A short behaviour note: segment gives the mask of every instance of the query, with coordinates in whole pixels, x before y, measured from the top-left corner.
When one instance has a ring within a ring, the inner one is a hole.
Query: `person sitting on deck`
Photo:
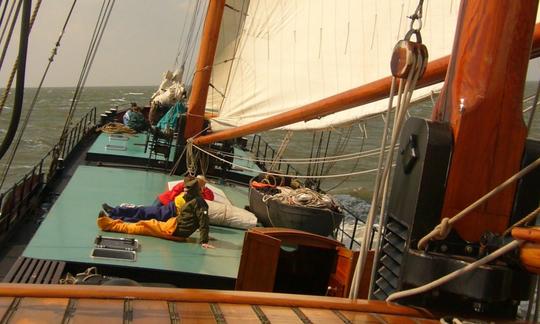
[[[155,202],[156,206],[166,205],[175,200],[184,190],[184,185],[185,181],[177,184],[171,189],[165,191],[158,196]],[[199,186],[201,187],[202,191],[202,197],[206,200],[213,201],[215,197],[213,191],[206,186],[206,179],[203,175],[199,175],[195,178],[197,178],[199,182]]]
[[[173,201],[168,205],[160,207],[152,206],[132,208],[128,211],[124,209],[125,214],[118,214],[122,211],[119,207],[111,208],[105,204],[103,205],[107,210],[100,212],[97,220],[97,224],[100,229],[104,231],[125,233],[139,235],[153,236],[172,240],[183,241],[198,229],[200,233],[200,237],[199,241],[203,248],[214,248],[208,243],[209,237],[209,229],[208,206],[202,197],[198,181],[194,179],[186,182],[185,186],[186,192],[182,197],[184,201],[183,206],[178,209]],[[125,221],[128,219],[132,220],[134,216],[140,217],[138,222],[133,223]],[[159,221],[156,217],[160,217]]]
[[[129,109],[124,113],[123,118],[123,124],[127,126],[132,112],[133,112],[133,109],[137,107],[137,104],[134,102],[132,102]]]
[[[145,131],[148,127],[148,123],[145,118],[140,107],[136,106],[132,107],[128,117],[127,126],[137,132]]]

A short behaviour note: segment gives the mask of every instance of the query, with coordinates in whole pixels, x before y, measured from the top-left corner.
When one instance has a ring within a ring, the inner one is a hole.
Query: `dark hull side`
[[[266,227],[283,227],[296,229],[324,236],[329,236],[339,225],[343,218],[343,214],[332,211],[328,209],[323,209],[300,206],[292,205],[287,205],[275,200],[262,201],[264,194],[250,187],[249,194],[250,209],[254,213],[261,224]]]

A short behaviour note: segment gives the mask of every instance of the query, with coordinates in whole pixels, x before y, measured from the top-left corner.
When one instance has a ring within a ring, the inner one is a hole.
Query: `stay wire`
[[[54,57],[57,53],[58,47],[60,46],[60,42],[65,32],[68,23],[70,19],[77,0],[74,0],[67,17],[61,32],[58,38],[52,51],[51,55],[48,59],[48,63],[43,74],[34,96],[24,120],[21,128],[17,136],[14,147],[12,149],[10,155],[9,160],[4,170],[0,184],[0,193],[4,184],[13,161],[15,155],[18,149],[24,133],[28,124],[31,115],[34,109],[41,90],[46,77],[54,59]]]
[[[16,134],[22,111],[23,98],[21,92],[20,105],[15,104],[12,113],[10,122],[6,133],[0,145],[0,160],[8,150]],[[0,102],[0,109],[4,106],[8,96],[14,79],[19,67],[19,61],[18,57],[13,65],[12,71]],[[42,0],[38,0],[31,16],[29,17],[27,35],[23,36],[28,38],[33,25],[37,16]],[[30,7],[25,5],[23,8],[23,24],[28,18],[26,15],[30,15]],[[21,83],[18,79],[19,86],[24,86],[24,79]],[[18,99],[16,90],[15,97],[15,103]],[[26,65],[23,61],[23,72]],[[19,44],[19,52],[21,52],[21,44]],[[22,39],[23,35],[21,35],[21,41]]]
[[[9,0],[5,0],[7,1],[1,3],[4,5],[1,16],[0,17],[0,26],[3,26],[4,22],[5,15],[9,2]],[[3,38],[0,38],[0,42],[1,44],[1,39]],[[8,14],[8,18],[9,20],[9,16]],[[6,24],[7,26],[7,21]],[[12,6],[13,8],[13,5]]]
[[[15,23],[19,14],[22,3],[22,0],[19,0],[15,13],[12,12],[15,7],[16,1],[13,1],[12,5],[5,24],[2,29],[2,32],[0,36],[0,45],[4,40],[4,38],[8,25],[10,26],[10,30],[8,33],[7,38],[4,44],[0,61],[0,70],[3,65],[3,62],[10,43],[10,39],[11,39]],[[11,19],[11,24],[9,23]]]
[[[68,133],[69,126],[73,117],[83,90],[96,54],[100,44],[114,6],[116,0],[108,0],[106,8],[103,17],[98,17],[98,23],[94,32],[95,37],[91,43],[85,64],[81,73],[81,77],[74,95],[71,106],[64,128],[60,142],[61,146],[63,145]]]
[[[63,146],[64,137],[67,132],[67,128],[69,128],[69,126],[75,105],[75,101],[77,97],[82,81],[84,73],[86,73],[86,69],[91,55],[90,54],[93,49],[95,42],[96,36],[104,13],[106,0],[103,0],[98,17],[98,19],[94,27],[94,28],[90,43],[88,47],[87,52],[83,66],[79,76],[79,79],[77,83],[73,98],[72,97],[70,108],[67,116],[64,125],[60,140],[60,146]]]
[[[188,17],[187,13],[191,11],[192,7],[195,3],[196,2],[192,1],[190,6],[190,10],[187,11],[186,14],[183,25],[181,29],[179,41],[178,40],[177,52],[174,63],[173,64],[175,67],[178,66],[179,58],[182,52],[184,42],[181,41],[185,38],[185,31],[188,19]]]
[[[19,0],[16,11],[14,17],[11,17],[12,13],[13,6],[12,7],[8,16],[8,21],[7,21],[3,32],[1,37],[0,35],[0,42],[2,41],[4,34],[5,29],[10,19],[12,19],[10,30],[8,34],[8,37],[4,45],[0,59],[0,70],[3,65],[3,62],[12,36],[14,25],[16,21],[19,14],[22,3],[22,0]],[[2,97],[0,101],[0,115],[2,112],[5,104],[9,95],[16,72],[17,71],[18,61],[16,60],[13,67]],[[12,116],[14,116],[16,112],[14,111]],[[16,3],[13,1],[13,5]]]

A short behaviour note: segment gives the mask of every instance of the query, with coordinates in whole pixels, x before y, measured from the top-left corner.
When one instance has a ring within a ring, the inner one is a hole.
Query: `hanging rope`
[[[4,21],[5,15],[9,2],[9,0],[7,0],[2,3],[4,6],[2,12],[0,16],[0,26],[2,26]],[[0,44],[1,42],[2,36],[1,38],[0,36]],[[8,16],[9,18],[9,15]]]
[[[12,68],[8,81],[1,99],[0,100],[0,115],[2,112],[10,92],[17,70],[18,65],[18,61],[16,60]],[[14,25],[19,14],[22,3],[22,0],[19,0],[15,14],[15,15],[12,19],[10,30],[8,34],[8,38],[5,43],[2,52],[0,59],[0,69],[3,65],[3,61],[5,57],[10,41],[13,31]],[[12,116],[12,122],[14,117],[17,112],[13,111]],[[13,9],[12,5],[9,16],[11,16],[11,12]],[[1,38],[2,38],[5,30],[4,28]],[[13,1],[13,5],[16,3]],[[3,27],[7,27],[7,23],[6,25]]]
[[[70,19],[77,0],[74,0],[64,24],[64,25],[48,60],[49,61],[46,67],[31,103],[16,140],[3,174],[0,184],[0,191],[6,179],[14,158],[26,129],[31,115],[34,109],[42,87],[51,65],[57,53],[60,46],[60,43],[67,27],[67,25]],[[36,5],[32,18],[36,18],[41,1],[39,1]]]
[[[0,43],[2,43],[7,29],[8,25],[10,26],[6,41],[5,41],[0,59],[0,69],[2,68],[10,42],[16,22],[19,15],[20,9],[22,4],[22,0],[17,1],[19,2],[14,1],[10,7],[10,11],[8,15],[8,19],[2,30],[2,34],[0,36]],[[13,12],[14,6],[17,2],[17,8],[14,14]],[[3,105],[0,107],[0,111],[2,109]],[[11,19],[11,24],[8,23]]]
[[[3,157],[9,148],[16,134],[22,111],[22,91],[20,97],[20,104],[17,103],[19,99],[16,93],[14,106],[9,126],[0,146],[0,158]],[[12,69],[12,72],[9,78],[8,83],[5,89],[4,94],[0,103],[0,112],[4,106],[10,91],[14,77],[19,68],[19,59],[16,59]],[[20,36],[28,38],[42,1],[39,0],[34,8],[34,10],[28,22],[28,27],[27,36]],[[27,19],[30,8],[23,8],[23,18]],[[21,80],[20,86],[24,86],[24,76]],[[25,64],[23,64],[21,72],[24,71]],[[17,8],[17,16],[19,9],[21,8]],[[21,74],[17,77],[21,78]],[[28,12],[24,11],[28,10]]]
[[[386,145],[388,130],[388,123],[393,104],[393,97],[397,81],[399,80],[398,95],[391,135],[390,147],[395,147],[399,137],[416,83],[423,73],[427,64],[427,49],[421,44],[422,10],[423,0],[420,1],[413,15],[409,17],[411,20],[410,29],[405,36],[404,40],[398,42],[395,46],[391,64],[393,76],[381,147],[381,152],[379,157],[378,168],[370,210],[366,222],[366,226],[357,265],[354,273],[349,297],[356,300],[361,277],[364,271],[369,247],[367,243],[378,212],[380,207],[379,227],[381,230],[377,231],[377,237],[375,241],[380,245],[380,238],[385,218],[385,207],[393,161],[393,150],[389,150],[387,157],[383,149]],[[379,246],[375,250],[374,265],[378,262]],[[409,41],[412,35],[416,35],[416,43]],[[373,282],[375,266],[371,274],[371,282]],[[367,298],[370,298],[372,284]],[[414,27],[416,22],[419,27]]]

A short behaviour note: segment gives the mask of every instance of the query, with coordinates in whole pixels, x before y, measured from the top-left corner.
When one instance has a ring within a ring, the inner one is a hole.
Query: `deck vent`
[[[116,259],[132,261],[136,261],[136,252],[139,248],[139,241],[133,238],[113,237],[107,237],[99,235],[96,238],[94,242],[95,246],[91,253],[91,257],[100,258]]]
[[[398,290],[399,276],[406,240],[408,230],[407,227],[401,224],[391,217],[390,216],[386,228],[386,232],[383,238],[380,262],[378,266],[373,295],[377,299],[382,300],[386,299],[389,295]]]

